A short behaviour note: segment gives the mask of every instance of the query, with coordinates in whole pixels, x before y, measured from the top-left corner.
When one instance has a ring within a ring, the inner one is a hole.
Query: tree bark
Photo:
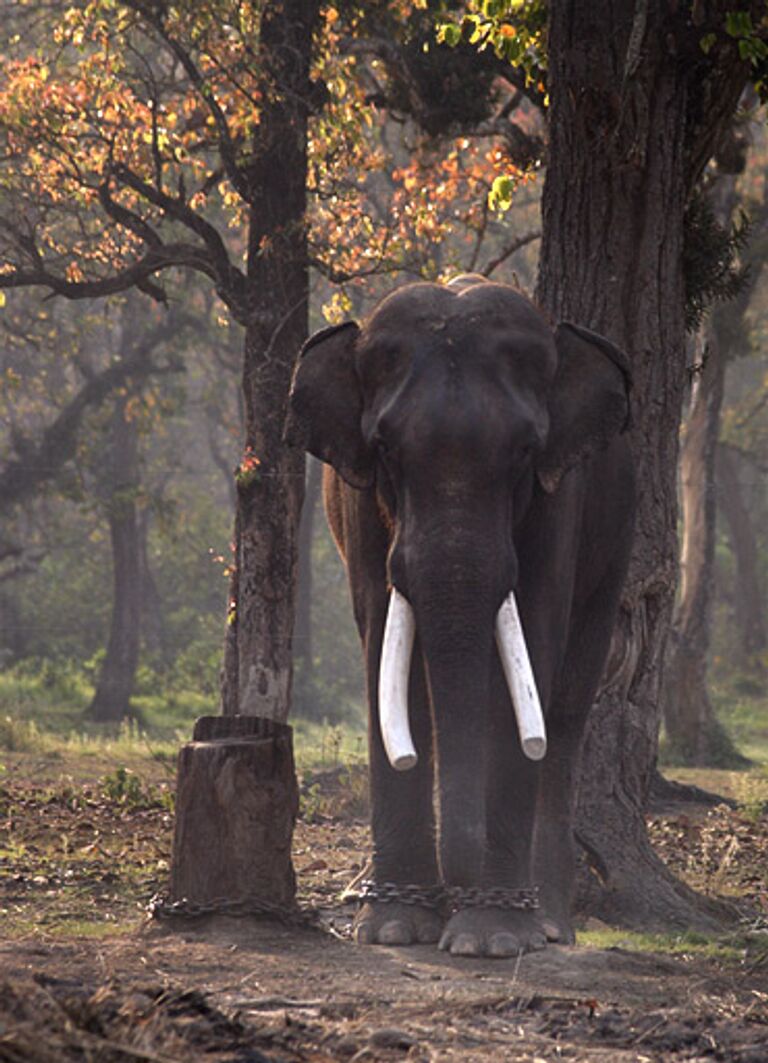
[[[267,913],[275,906],[290,910],[294,905],[296,880],[291,858],[292,833],[298,811],[299,799],[293,758],[291,727],[252,717],[228,718],[203,716],[195,723],[194,740],[183,747],[179,757],[170,895],[172,901],[216,906],[223,899],[229,902],[266,906]]]
[[[167,665],[171,664],[171,655],[168,642],[162,597],[153,573],[149,552],[149,538],[150,514],[148,508],[137,511],[137,525],[139,544],[141,619],[141,638],[144,649],[150,659],[156,663]]]
[[[716,461],[720,508],[727,524],[730,543],[736,561],[735,618],[739,633],[739,656],[736,664],[741,671],[762,681],[766,674],[766,652],[768,648],[768,627],[765,614],[765,598],[760,577],[758,558],[758,544],[752,519],[744,500],[738,474],[736,453],[725,444],[719,444]]]
[[[313,33],[318,20],[319,0],[276,0],[265,8],[261,23],[260,56],[263,72],[263,99],[248,178],[252,196],[248,248],[249,319],[246,326],[243,380],[246,416],[245,456],[237,474],[237,509],[235,525],[235,565],[231,582],[222,694],[223,714],[255,715],[284,722],[288,714],[291,689],[291,641],[293,625],[299,519],[304,487],[304,455],[281,444],[293,364],[308,332],[308,275],[306,231],[307,129],[311,95],[310,66]]]
[[[108,479],[109,493],[106,500],[113,565],[113,600],[108,643],[93,699],[86,712],[90,719],[101,722],[118,722],[128,715],[139,655],[142,595],[141,539],[138,519],[136,496],[139,485],[138,456],[138,434],[136,424],[126,413],[127,397],[123,395],[116,400],[112,420]]]
[[[631,357],[634,379],[632,438],[640,488],[634,550],[602,693],[593,711],[585,744],[576,833],[597,876],[586,877],[580,901],[601,918],[626,924],[700,924],[709,922],[691,891],[677,882],[655,855],[647,838],[644,810],[657,751],[662,666],[676,579],[676,489],[677,441],[685,379],[685,293],[682,266],[684,206],[691,185],[710,153],[718,123],[735,108],[745,75],[718,78],[716,104],[709,115],[691,115],[692,88],[689,69],[677,53],[679,25],[669,6],[658,2],[634,5],[612,0],[583,4],[556,0],[550,7],[549,45],[550,147],[543,202],[543,236],[537,299],[557,319],[570,319],[598,330],[622,346]]]

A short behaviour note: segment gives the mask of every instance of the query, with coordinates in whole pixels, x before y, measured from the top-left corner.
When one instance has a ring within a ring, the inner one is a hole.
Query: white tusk
[[[514,595],[511,591],[500,608],[496,619],[496,638],[502,665],[514,708],[523,752],[529,759],[539,760],[544,757],[547,747],[546,731],[538,694]]]
[[[418,757],[412,741],[408,718],[408,691],[411,657],[415,634],[415,622],[413,610],[403,595],[393,588],[391,592],[381,654],[379,681],[379,716],[382,738],[390,763],[395,770],[402,771],[412,768],[417,762]]]

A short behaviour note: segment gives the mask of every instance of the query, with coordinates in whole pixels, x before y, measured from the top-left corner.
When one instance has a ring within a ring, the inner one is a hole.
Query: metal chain
[[[453,910],[473,907],[511,910],[534,911],[540,907],[537,887],[522,888],[492,887],[487,888],[477,887],[446,887],[445,894]]]
[[[425,886],[390,882],[377,883],[371,880],[363,880],[355,898],[360,902],[397,903],[437,910],[445,908],[456,910],[470,907],[530,911],[540,908],[537,887],[512,889],[503,887],[444,887],[440,885]],[[214,915],[237,917],[272,918],[288,926],[303,928],[315,928],[319,926],[319,914],[316,910],[281,904],[254,897],[243,898],[235,900],[221,897],[205,902],[194,902],[185,898],[173,901],[161,894],[155,894],[148,903],[147,910],[151,917],[159,921],[168,920],[196,919]]]
[[[214,915],[224,915],[235,917],[273,918],[288,926],[312,928],[319,926],[319,913],[315,910],[286,905],[251,897],[236,900],[220,897],[207,902],[193,902],[185,898],[173,901],[161,894],[155,894],[148,903],[147,910],[152,918],[157,920],[194,919]]]
[[[364,879],[356,896],[360,902],[398,903],[436,909],[446,906],[453,910],[474,907],[507,910],[533,911],[539,908],[538,888],[534,887],[526,888],[488,887],[444,887],[439,885],[425,886],[389,882],[379,883]]]
[[[357,899],[362,903],[370,901],[385,903],[391,903],[398,902],[403,904],[435,909],[442,908],[445,898],[445,891],[440,885],[426,886],[421,886],[414,884],[403,884],[390,882],[378,883],[371,880],[363,880],[360,884],[360,888],[357,894]]]

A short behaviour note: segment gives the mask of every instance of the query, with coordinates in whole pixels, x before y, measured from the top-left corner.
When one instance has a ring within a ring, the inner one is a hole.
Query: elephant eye
[[[373,441],[376,449],[377,454],[382,464],[388,473],[392,474],[397,466],[397,452],[395,447],[389,442],[380,436],[376,436]]]

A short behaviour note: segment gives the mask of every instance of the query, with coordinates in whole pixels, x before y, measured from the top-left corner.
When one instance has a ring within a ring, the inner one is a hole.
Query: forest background
[[[244,402],[240,385],[242,327],[195,271],[180,264],[158,305],[156,291],[109,294],[102,279],[132,252],[124,183],[121,203],[98,178],[107,152],[134,152],[139,168],[166,151],[178,201],[213,213],[234,258],[243,256],[243,204],[211,157],[210,118],[182,80],[153,90],[151,61],[137,50],[163,44],[139,5],[125,5],[116,34],[106,20],[112,5],[73,5],[54,16],[30,4],[6,10],[2,110],[6,142],[2,210],[7,275],[23,260],[24,237],[39,236],[63,287],[15,287],[5,292],[1,314],[0,642],[3,715],[79,727],[83,721],[127,719],[170,732],[217,705],[237,488],[261,459],[244,449]],[[504,26],[483,56],[475,51],[490,23],[443,24],[442,37],[455,45],[461,31],[473,44],[438,48],[431,13],[405,3],[385,13],[399,27],[402,75],[358,12],[325,8],[317,64],[329,99],[311,125],[309,196],[310,331],[349,315],[362,316],[391,285],[419,277],[437,279],[472,270],[534,290],[539,238],[544,130],[535,5],[525,36]],[[691,312],[690,393],[695,397],[705,365],[726,361],[724,399],[709,432],[717,444],[717,539],[701,581],[715,593],[694,636],[685,633],[685,600],[678,605],[677,640],[694,637],[707,653],[708,687],[716,705],[762,695],[766,663],[766,468],[768,464],[768,281],[764,276],[767,148],[763,113],[747,99],[730,136],[740,172],[726,177],[712,163],[699,198],[718,196],[720,250],[692,248],[690,270],[704,253],[718,262]],[[293,712],[301,718],[360,726],[363,718],[361,670],[343,574],[319,512],[319,469],[309,465],[302,529]],[[672,751],[677,758],[734,761],[734,751],[673,734]],[[248,86],[239,97],[220,74],[237,120],[247,126]],[[222,65],[219,39],[202,42],[199,53]],[[687,585],[697,560],[690,539],[697,516],[689,514]],[[76,302],[49,297],[54,292],[79,285]],[[419,98],[405,98],[408,79],[421,79]],[[703,464],[687,474],[695,481],[707,478]],[[500,76],[501,64],[511,58],[521,64]],[[236,5],[247,32],[248,5]],[[76,161],[72,149],[85,146],[90,154]],[[712,357],[719,322],[722,352]],[[244,63],[233,45],[229,62]],[[113,66],[97,66],[107,51]]]
[[[545,8],[542,4],[477,5],[474,15],[452,18],[450,4],[318,5],[168,5],[137,2],[67,5],[4,4],[4,74],[0,105],[5,150],[0,171],[3,427],[0,479],[0,688],[3,742],[23,744],[29,723],[56,730],[112,729],[128,719],[154,734],[186,737],[193,717],[217,710],[225,639],[223,705],[256,708],[239,661],[255,659],[280,715],[287,709],[292,610],[288,607],[294,552],[301,556],[294,653],[293,718],[362,729],[362,681],[344,577],[318,510],[319,466],[309,464],[301,527],[295,526],[304,480],[302,460],[279,449],[286,368],[308,331],[365,312],[395,283],[474,270],[534,292],[547,132]],[[688,201],[684,255],[688,345],[680,475],[682,576],[660,699],[667,726],[662,755],[670,762],[742,768],[755,749],[737,747],[745,720],[752,736],[764,710],[766,661],[766,485],[768,409],[765,119],[755,88],[746,90]],[[692,7],[693,69],[711,55],[734,53],[760,89],[766,44],[748,11],[712,13],[701,25]]]

